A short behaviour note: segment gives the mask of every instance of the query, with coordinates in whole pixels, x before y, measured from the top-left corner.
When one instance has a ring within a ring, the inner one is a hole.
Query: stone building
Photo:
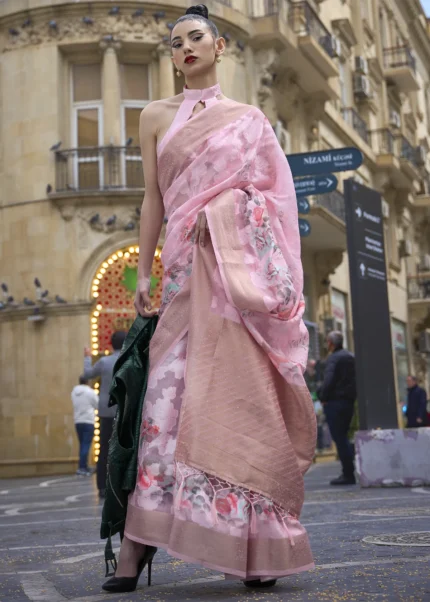
[[[174,75],[168,42],[171,25],[183,12],[184,3],[177,0],[150,3],[140,0],[0,0],[0,282],[4,283],[0,317],[0,477],[74,471],[77,453],[69,394],[82,369],[83,347],[90,342],[94,356],[109,352],[109,336],[114,328],[126,328],[133,320],[133,292],[136,276],[139,213],[144,187],[138,144],[139,113],[148,101],[178,93],[184,83]],[[311,355],[319,357],[324,332],[335,327],[343,331],[349,348],[353,348],[342,179],[351,177],[382,192],[393,347],[399,401],[404,398],[406,372],[413,371],[428,379],[430,342],[430,41],[428,25],[419,0],[207,0],[212,15],[229,44],[220,66],[220,82],[226,96],[261,107],[269,118],[286,153],[351,146],[361,149],[365,161],[356,173],[341,173],[337,192],[311,198],[311,235],[303,239],[303,259],[305,272],[306,320],[311,336]],[[153,295],[159,296],[162,270],[157,252],[154,262]]]

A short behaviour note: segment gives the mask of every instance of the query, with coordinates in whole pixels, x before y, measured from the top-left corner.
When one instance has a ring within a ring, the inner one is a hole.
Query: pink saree
[[[160,144],[158,162],[159,183],[168,219],[166,239],[162,254],[164,268],[163,299],[158,326],[150,345],[151,368],[143,412],[137,485],[130,497],[125,532],[130,539],[166,549],[171,555],[244,579],[280,577],[314,567],[307,534],[299,521],[304,495],[303,477],[313,458],[316,436],[315,413],[303,376],[307,355],[308,335],[303,321],[302,272],[296,201],[290,169],[268,121],[258,109],[225,99],[205,104],[206,108],[184,123],[175,126]],[[199,210],[206,212],[211,237],[204,247],[194,245],[194,228]]]

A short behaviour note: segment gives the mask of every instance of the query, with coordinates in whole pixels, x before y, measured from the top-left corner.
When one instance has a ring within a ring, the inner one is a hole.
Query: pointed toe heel
[[[136,589],[140,576],[147,564],[148,566],[148,586],[151,586],[152,568],[152,564],[157,548],[150,546],[146,546],[145,553],[138,566],[137,576],[131,577],[118,577],[114,576],[107,580],[102,586],[103,590],[110,593],[128,593],[136,590]]]

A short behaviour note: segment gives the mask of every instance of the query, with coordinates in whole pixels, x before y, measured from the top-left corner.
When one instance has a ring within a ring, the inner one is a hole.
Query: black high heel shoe
[[[152,561],[157,551],[156,547],[146,545],[143,557],[138,565],[137,574],[135,577],[118,577],[114,576],[109,579],[102,585],[102,589],[111,593],[125,593],[134,591],[136,589],[140,576],[147,564],[148,566],[148,587],[151,583]]]
[[[266,581],[262,581],[259,579],[255,579],[257,580],[252,580],[244,581],[244,585],[249,588],[263,589],[272,587],[276,584],[277,580],[275,579],[270,580]]]

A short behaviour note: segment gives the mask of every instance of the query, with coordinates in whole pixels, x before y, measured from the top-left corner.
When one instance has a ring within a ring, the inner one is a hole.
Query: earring
[[[216,60],[217,63],[221,63],[221,58],[218,56]]]
[[[181,77],[182,73],[180,70],[177,70],[176,73],[176,75],[178,78]]]

